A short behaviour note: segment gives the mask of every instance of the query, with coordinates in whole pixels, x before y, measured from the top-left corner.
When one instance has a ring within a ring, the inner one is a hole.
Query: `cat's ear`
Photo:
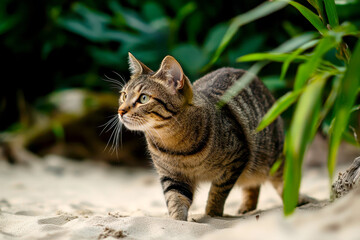
[[[128,54],[129,56],[129,68],[132,76],[135,75],[146,74],[153,73],[153,71],[140,61],[138,60],[129,52]]]
[[[176,90],[182,89],[185,85],[186,77],[183,72],[181,66],[174,57],[170,56],[166,56],[163,60],[161,64],[160,69],[155,73],[154,77],[157,77],[161,79],[166,80],[169,85],[174,86]]]

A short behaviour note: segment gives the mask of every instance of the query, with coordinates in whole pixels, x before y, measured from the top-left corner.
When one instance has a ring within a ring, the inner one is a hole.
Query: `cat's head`
[[[123,88],[120,93],[118,115],[120,120],[128,129],[145,131],[151,129],[159,129],[162,127],[170,125],[171,121],[177,121],[173,118],[182,111],[189,105],[191,105],[193,96],[191,83],[184,73],[179,63],[171,55],[164,58],[158,71],[154,72],[141,62],[134,57],[130,52],[129,54],[129,66],[131,73],[131,78]]]

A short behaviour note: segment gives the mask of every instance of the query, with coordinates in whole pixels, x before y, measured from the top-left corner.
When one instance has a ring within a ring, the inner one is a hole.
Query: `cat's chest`
[[[224,163],[230,160],[237,158],[237,153],[240,152],[240,146],[233,141],[227,143],[218,141],[216,141],[216,136],[212,141],[199,152],[194,154],[175,154],[172,152],[163,151],[155,146],[149,145],[149,148],[152,158],[154,164],[158,170],[167,172],[169,173],[186,175],[190,177],[193,177],[204,180],[212,178],[220,172],[224,170]]]

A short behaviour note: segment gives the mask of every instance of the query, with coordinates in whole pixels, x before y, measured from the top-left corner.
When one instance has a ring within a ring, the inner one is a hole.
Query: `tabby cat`
[[[269,175],[269,171],[274,162],[282,156],[284,132],[280,117],[261,132],[254,131],[259,122],[274,102],[273,96],[260,80],[254,76],[250,84],[222,108],[215,107],[222,95],[243,75],[245,71],[232,68],[222,68],[212,72],[199,79],[192,85],[184,73],[179,63],[171,56],[165,56],[158,71],[154,72],[129,53],[129,62],[131,74],[131,78],[121,91],[118,117],[125,127],[131,130],[143,131],[146,137],[148,147],[155,167],[159,175],[170,217],[179,220],[187,220],[189,207],[192,203],[195,189],[199,181],[211,181],[211,186],[206,207],[206,214],[212,216],[222,216],[225,200],[235,184],[241,185],[243,192],[243,200],[238,213],[244,213],[256,209],[259,194],[260,186],[264,181],[269,180],[281,196],[282,194],[282,167],[273,175]]]

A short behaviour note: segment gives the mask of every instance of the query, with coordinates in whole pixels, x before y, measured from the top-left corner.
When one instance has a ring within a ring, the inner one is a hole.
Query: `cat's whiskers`
[[[123,76],[122,76],[118,73],[115,71],[111,71],[119,77],[121,78],[119,79],[121,79],[123,84],[124,84],[125,86],[126,82]]]
[[[117,89],[120,90],[121,90],[126,83],[123,83],[116,79],[110,77],[105,74],[104,76],[107,77],[102,79],[107,82],[114,84],[112,86]]]
[[[118,155],[119,141],[119,137],[121,137],[120,132],[121,134],[122,124],[117,115],[114,115],[106,124],[102,125],[105,126],[101,133],[100,134],[104,132],[110,132],[108,131],[112,130],[112,132],[106,145],[104,149],[104,152],[109,146],[111,142],[110,152],[112,153],[116,152],[117,157]],[[122,140],[120,140],[121,142],[121,146],[122,144]]]
[[[109,120],[104,124],[99,126],[99,127],[103,127],[103,128],[99,135],[101,135],[104,131],[107,132],[111,130],[114,126],[116,123],[116,121],[118,118],[117,114],[110,117],[112,118]]]
[[[123,131],[121,131],[122,129],[122,124],[119,120],[118,122],[119,124],[117,126],[116,141],[116,143],[114,147],[116,151],[116,155],[118,156],[118,151],[119,147],[122,147],[121,132]],[[119,140],[120,142],[121,144],[119,144]]]

